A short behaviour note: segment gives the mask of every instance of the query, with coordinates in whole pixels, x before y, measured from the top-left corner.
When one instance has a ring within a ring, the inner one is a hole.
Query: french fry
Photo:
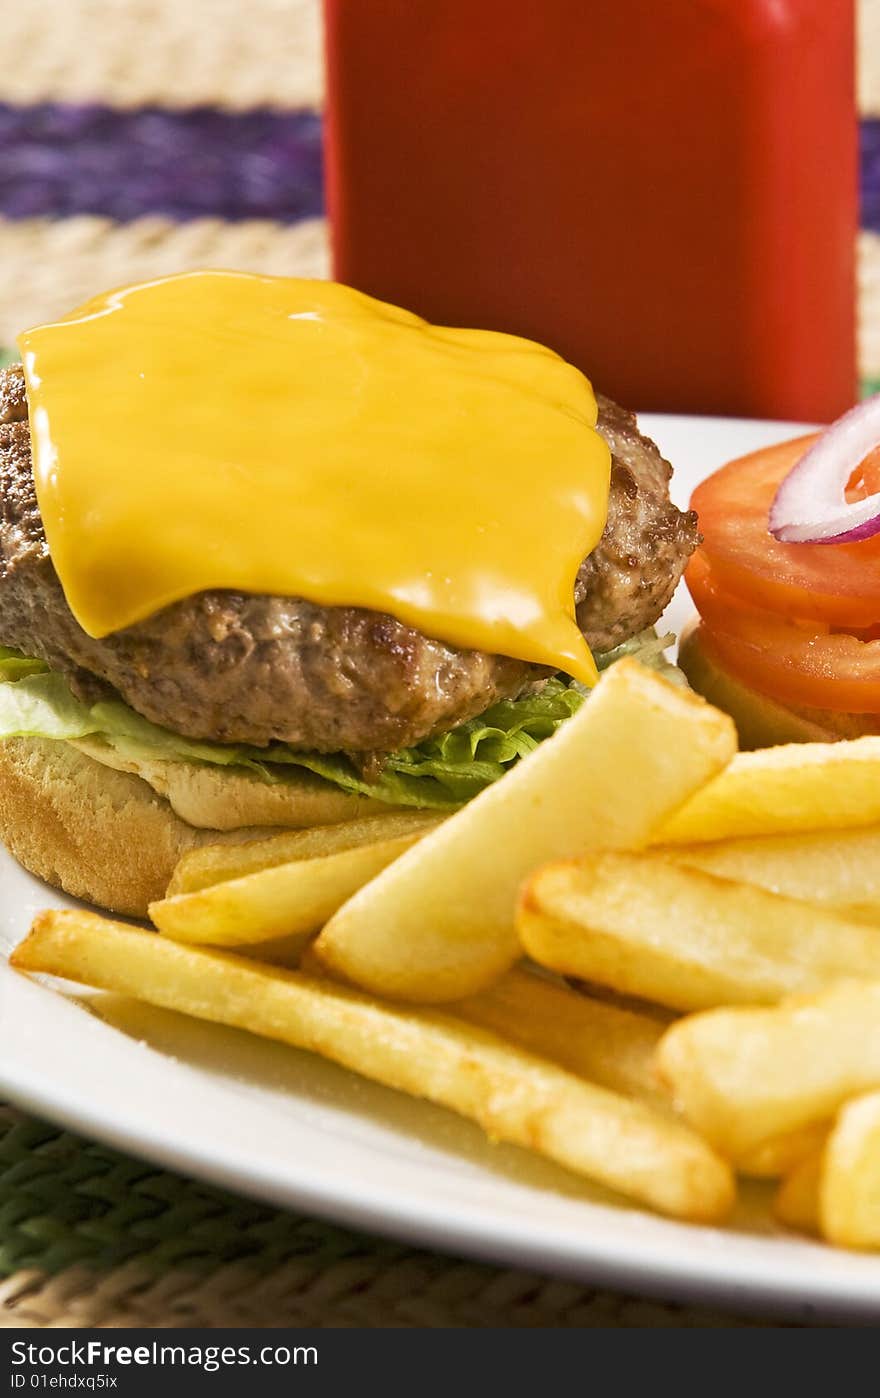
[[[811,1153],[783,1178],[774,1198],[773,1211],[777,1220],[785,1226],[794,1230],[812,1235],[818,1235],[820,1231],[820,1187],[824,1152],[820,1149]]]
[[[597,846],[628,847],[644,844],[666,816],[730,759],[736,743],[731,720],[690,693],[673,686],[635,662],[624,659],[605,673],[587,703],[552,737],[505,776],[448,819],[358,893],[328,922],[316,944],[317,953],[330,972],[383,995],[432,1002],[458,999],[478,991],[507,970],[519,953],[513,917],[518,886],[535,864]]]
[[[794,833],[798,831],[853,828],[880,824],[880,737],[870,736],[833,743],[796,743],[738,754],[727,768],[669,817],[656,836],[656,844],[689,844],[736,837]]]
[[[299,935],[305,943],[352,894],[413,845],[421,836],[419,831],[375,844],[362,845],[318,858],[297,860],[213,885],[196,892],[181,894],[150,904],[149,915],[162,934],[187,943],[234,947]]]
[[[166,896],[195,892],[223,881],[239,879],[264,869],[295,861],[321,858],[366,845],[378,844],[410,834],[425,833],[442,819],[436,813],[415,810],[411,812],[390,812],[338,824],[288,831],[262,839],[234,845],[224,844],[202,846],[184,854],[175,868]]]
[[[880,1092],[874,1092],[844,1104],[834,1125],[825,1150],[819,1193],[819,1215],[823,1234],[828,1241],[843,1247],[859,1249],[880,1249]]]
[[[492,1138],[528,1147],[580,1174],[617,1189],[670,1215],[696,1220],[716,1220],[727,1214],[735,1192],[729,1168],[689,1129],[636,1102],[587,1083],[481,1029],[447,1015],[383,1006],[357,991],[229,954],[184,946],[149,932],[83,912],[49,912],[41,914],[11,960],[18,969],[55,975],[124,994],[316,1052],[370,1079],[448,1107],[479,1123]]]
[[[672,863],[658,855],[605,852],[538,869],[523,887],[517,922],[523,947],[534,960],[562,974],[576,976],[683,1011],[726,1005],[772,1003],[791,993],[815,990],[846,977],[880,977],[880,930],[830,911]]]
[[[847,1099],[880,1087],[880,982],[840,984],[817,995],[795,999],[771,1009],[735,1009],[711,1011],[679,1020],[665,1032],[657,1052],[656,1069],[683,1115],[729,1159],[738,1160],[778,1137],[811,1126],[827,1124]]]
[[[762,1142],[757,1148],[740,1155],[734,1162],[738,1173],[760,1178],[774,1178],[785,1177],[793,1173],[811,1156],[821,1151],[828,1133],[827,1123],[821,1122],[794,1129]]]
[[[303,934],[294,934],[286,937],[278,937],[255,943],[249,943],[241,947],[235,946],[226,949],[239,952],[254,961],[282,967],[295,967],[301,970],[310,945],[308,936]]]
[[[314,942],[309,942],[297,959],[297,968],[301,974],[323,981],[328,979],[326,971],[315,954],[314,949]],[[252,954],[248,950],[248,955]]]
[[[495,1033],[589,1081],[668,1110],[670,1105],[658,1082],[653,1067],[654,1054],[665,1027],[662,1020],[589,997],[516,966],[486,990],[450,1006],[450,1012]]]
[[[848,916],[880,924],[880,826],[863,829],[807,832],[795,834],[737,839],[669,848],[670,859],[729,879],[757,885],[772,892],[833,908]]]
[[[658,1004],[640,997],[628,995],[618,992],[607,986],[581,980],[576,977],[564,977],[564,983],[594,1000],[653,1019],[665,1027],[679,1016],[676,1012]],[[535,962],[534,969],[541,973]],[[524,965],[528,969],[529,963],[524,961]]]
[[[675,1112],[672,1101],[659,1082],[653,1063],[657,1047],[669,1020],[574,991],[516,966],[486,990],[449,1007],[450,1011],[590,1081],[650,1104],[663,1113]],[[776,1178],[789,1172],[807,1156],[821,1147],[827,1133],[823,1127],[809,1126],[765,1142],[759,1149],[734,1162],[739,1173],[760,1178]]]

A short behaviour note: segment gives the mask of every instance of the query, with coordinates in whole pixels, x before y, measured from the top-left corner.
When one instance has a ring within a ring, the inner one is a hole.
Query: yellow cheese
[[[137,622],[182,597],[215,587],[300,597],[324,604],[361,606],[386,613],[448,643],[546,664],[592,683],[596,670],[574,618],[573,586],[579,563],[600,539],[607,512],[609,450],[595,428],[597,408],[590,384],[573,366],[531,341],[492,332],[441,328],[338,284],[208,270],[171,277],[98,296],[60,321],[30,330],[19,338],[27,381],[37,496],[52,557],[72,611],[89,635],[102,636]]]

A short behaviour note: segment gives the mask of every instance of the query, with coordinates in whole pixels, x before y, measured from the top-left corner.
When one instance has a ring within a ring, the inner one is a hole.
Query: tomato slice
[[[880,713],[880,642],[833,631],[826,623],[789,620],[727,592],[704,551],[698,550],[687,567],[686,582],[719,659],[749,686],[790,705],[855,713]]]
[[[864,499],[867,495],[880,493],[880,447],[875,447],[860,465],[851,478],[846,493],[848,500],[852,501]]]
[[[807,436],[759,451],[729,463],[702,483],[692,495],[691,505],[698,513],[704,552],[711,564],[713,576],[726,590],[786,618],[812,618],[847,627],[864,628],[880,622],[880,536],[852,544],[781,543],[768,530],[768,512],[777,487],[815,437]],[[868,457],[851,493],[856,496],[876,487],[877,464]]]

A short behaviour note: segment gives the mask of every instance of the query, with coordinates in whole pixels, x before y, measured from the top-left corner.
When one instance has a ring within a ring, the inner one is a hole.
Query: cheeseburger
[[[109,293],[19,338],[22,362],[0,373],[0,740],[0,836],[26,868],[69,893],[117,912],[139,915],[162,893],[180,853],[207,841],[247,839],[272,828],[327,824],[390,808],[453,809],[493,781],[584,702],[600,668],[627,652],[661,663],[662,643],[651,634],[697,542],[696,518],[669,501],[670,467],[628,412],[594,393],[582,374],[546,348],[510,335],[439,327],[338,284],[211,271],[171,277]]]

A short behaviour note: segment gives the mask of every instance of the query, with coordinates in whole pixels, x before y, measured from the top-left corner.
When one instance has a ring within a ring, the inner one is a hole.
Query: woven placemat
[[[324,93],[321,54],[321,0],[42,0],[38,3],[4,3],[2,7],[3,62],[0,66],[0,100],[21,105],[49,100],[61,102],[105,102],[122,109],[138,106],[216,105],[236,111],[265,105],[288,109],[320,105]]]
[[[179,224],[155,215],[120,224],[103,217],[83,215],[61,220],[0,221],[0,345],[12,346],[22,328],[55,318],[108,287],[207,266],[284,275],[323,277],[330,271],[325,220],[311,218],[286,227],[265,219],[231,223],[219,219],[199,218]]]
[[[765,1325],[769,1322],[607,1293],[517,1270],[493,1268],[387,1242],[236,1197],[86,1141],[8,1107],[0,1107],[0,1325],[39,1327],[187,1326],[456,1327],[685,1327]]]

